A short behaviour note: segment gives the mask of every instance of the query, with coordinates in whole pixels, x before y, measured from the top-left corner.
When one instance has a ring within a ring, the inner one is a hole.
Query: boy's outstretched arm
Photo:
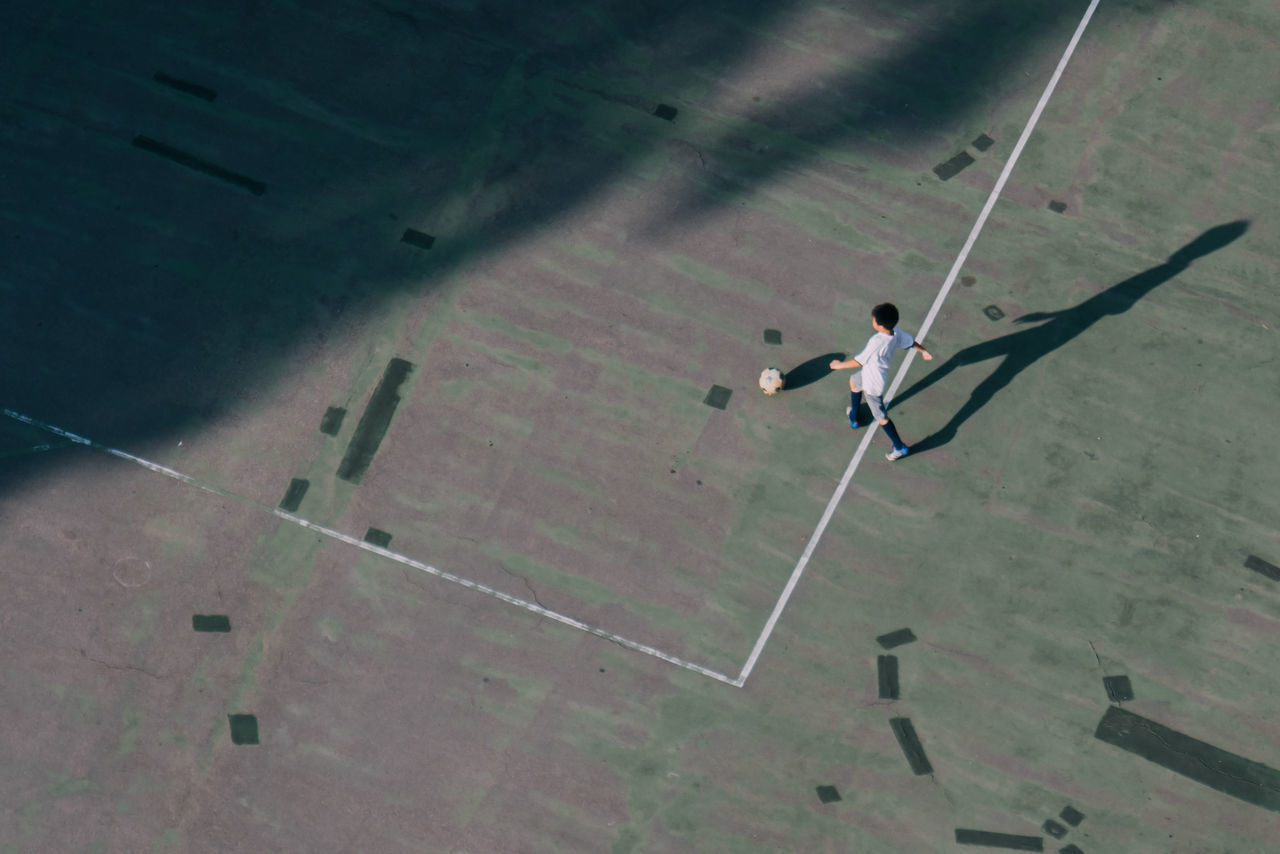
[[[920,352],[924,361],[931,361],[933,358],[933,354],[924,347],[918,342],[913,343],[912,348]]]
[[[832,360],[829,364],[829,369],[833,371],[855,368],[862,368],[862,364],[855,359],[851,358],[846,360]]]

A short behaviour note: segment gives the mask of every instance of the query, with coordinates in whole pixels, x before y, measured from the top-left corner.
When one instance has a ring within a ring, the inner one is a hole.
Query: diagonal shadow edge
[[[289,230],[282,224],[312,215],[271,181],[271,158],[244,167],[270,184],[260,211],[232,206],[217,214],[249,234],[255,216],[277,232],[277,245],[234,246],[239,233],[223,222],[193,221],[193,230],[211,232],[204,244],[163,241],[181,250],[134,245],[129,229],[90,231],[71,242],[63,232],[30,225],[23,237],[40,247],[57,239],[68,279],[17,293],[13,317],[56,317],[70,354],[56,361],[30,358],[40,343],[60,351],[51,323],[37,335],[31,323],[13,324],[11,371],[2,396],[9,404],[61,423],[74,423],[110,442],[128,447],[178,429],[203,429],[228,414],[227,398],[249,382],[267,384],[280,343],[296,343],[313,329],[369,311],[396,290],[407,269],[430,280],[423,290],[436,291],[445,272],[510,242],[552,214],[574,208],[594,187],[623,173],[627,164],[660,144],[663,133],[635,135],[630,147],[610,148],[605,157],[576,162],[573,181],[545,180],[534,174],[547,166],[538,148],[575,135],[552,127],[565,116],[535,102],[532,115],[498,116],[494,125],[467,125],[478,147],[524,123],[537,126],[488,152],[492,161],[459,173],[435,207],[442,208],[469,187],[463,179],[481,181],[487,194],[510,197],[509,209],[487,212],[469,206],[461,228],[420,263],[370,260],[366,278],[374,284],[359,293],[338,281],[280,284],[285,263],[249,264],[261,254],[273,262],[291,262],[288,252],[312,251],[324,266],[341,264],[326,244],[341,245],[334,232],[355,230],[372,240],[385,240],[385,225],[371,220],[406,201],[396,190],[422,163],[405,161],[400,150],[358,149],[388,171],[385,185],[306,230]],[[510,61],[511,74],[520,81],[583,70],[593,80],[613,61],[608,40],[586,24],[544,44],[523,30],[519,16],[381,9],[420,36],[437,32]],[[193,197],[184,179],[155,178],[150,163],[133,175],[133,156],[96,148],[86,132],[109,137],[108,126],[82,127],[68,111],[60,134],[73,141],[37,157],[38,147],[18,151],[28,181],[37,182],[47,160],[65,160],[65,171],[94,160],[75,180],[91,181],[95,172],[122,174],[123,185],[93,184],[102,196],[123,190],[148,202],[132,214],[158,217],[170,206],[197,198],[213,207],[223,204],[217,188]],[[203,56],[197,51],[182,61],[223,81],[242,100],[235,109],[274,115],[283,107],[297,114],[288,121],[325,119],[314,143],[323,147],[333,126],[359,124],[316,93],[313,81],[299,81],[299,97],[277,104],[268,97],[287,83],[237,54]],[[687,68],[691,76],[712,65],[740,63],[755,42],[742,33],[766,29],[798,4],[781,0],[762,0],[733,12],[734,27],[713,27]],[[652,26],[668,17],[694,29],[719,15],[670,2],[671,16],[661,7],[620,4],[613,14],[623,44],[653,42]],[[911,35],[968,62],[1004,62],[989,51],[972,50],[951,26],[930,26]],[[352,170],[314,186],[301,186],[303,207],[331,209],[350,183],[370,177]],[[161,258],[165,266],[205,268],[195,277],[101,256],[104,246],[129,245],[135,260]],[[1056,7],[1043,1],[1017,25],[1022,36],[1042,33],[1060,18]],[[915,67],[915,50],[894,50],[870,72],[888,80]],[[16,186],[16,195],[63,197],[58,213],[65,214],[76,183]],[[197,304],[205,292],[219,291],[208,306],[160,311],[159,322],[146,326],[152,303]],[[939,116],[913,113],[908,124],[914,129],[972,106],[952,97]],[[963,4],[931,2],[929,8],[952,19]],[[126,22],[96,35],[108,42],[137,24]],[[901,115],[872,113],[869,119],[892,129]],[[808,116],[805,134],[821,132],[824,118]],[[30,222],[56,219],[42,209],[27,212]],[[92,315],[97,326],[74,325],[73,318]],[[234,376],[224,376],[218,366],[238,362]],[[37,256],[48,253],[25,242],[23,252]],[[8,481],[26,476],[25,470],[5,472]],[[24,79],[13,96],[26,102]],[[73,214],[96,207],[75,201]],[[183,43],[182,27],[175,25],[175,46]],[[907,12],[904,20],[925,20],[916,12]],[[557,10],[542,9],[549,23]]]

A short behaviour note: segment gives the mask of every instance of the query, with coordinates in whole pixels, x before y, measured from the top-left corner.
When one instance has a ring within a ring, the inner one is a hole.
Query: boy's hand
[[[833,371],[842,369],[843,363],[841,360],[832,360],[829,364],[829,369]]]
[[[922,358],[926,361],[932,361],[933,357],[932,353],[926,350],[921,351]]]

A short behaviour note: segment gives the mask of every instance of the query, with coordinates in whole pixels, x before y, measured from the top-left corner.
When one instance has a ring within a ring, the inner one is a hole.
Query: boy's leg
[[[861,426],[858,421],[858,417],[862,399],[862,392],[858,385],[859,374],[855,374],[850,378],[851,400],[851,404],[847,411],[848,418],[851,428],[857,429]]]
[[[881,428],[890,439],[893,447],[892,451],[886,455],[887,459],[894,460],[898,459],[907,454],[909,449],[902,441],[892,420],[886,419],[880,422]]]
[[[907,454],[909,449],[902,441],[893,423],[887,416],[883,402],[879,396],[867,395],[868,404],[875,418],[892,443],[892,452],[885,456],[891,460],[895,460]]]

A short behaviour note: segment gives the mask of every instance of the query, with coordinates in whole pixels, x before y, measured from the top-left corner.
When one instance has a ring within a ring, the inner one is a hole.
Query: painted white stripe
[[[9,409],[0,409],[5,416],[135,464],[209,492],[256,507],[284,520],[447,581],[484,594],[538,615],[735,687],[742,687],[750,675],[823,534],[874,436],[874,424],[869,426],[845,471],[738,677],[734,678],[643,644],[593,626],[533,603],[438,569],[432,566],[290,514],[282,510],[203,482],[175,470],[89,439]],[[930,328],[992,210],[1100,0],[1092,0],[1032,114],[917,334],[922,340]],[[914,356],[913,349],[905,357],[885,397],[890,401],[902,382]]]
[[[1061,77],[1100,1],[1091,0],[1053,74],[1033,111],[936,297],[932,306],[915,336],[924,340],[993,209],[1031,134]],[[850,481],[870,444],[876,427],[874,423],[869,425],[844,474],[819,521],[737,679],[732,683],[740,687],[745,684],[775,627]],[[912,362],[915,352],[909,349],[885,396],[889,402],[900,386]]]
[[[127,452],[107,446],[66,430],[3,407],[0,412],[13,419],[115,457],[141,466],[147,469],[206,491],[258,508],[288,522],[455,584],[492,597],[538,615],[718,681],[733,685],[740,684],[727,675],[669,654],[656,648],[598,628],[566,615],[439,569],[409,557],[372,544],[246,497],[200,481],[186,474]]]

